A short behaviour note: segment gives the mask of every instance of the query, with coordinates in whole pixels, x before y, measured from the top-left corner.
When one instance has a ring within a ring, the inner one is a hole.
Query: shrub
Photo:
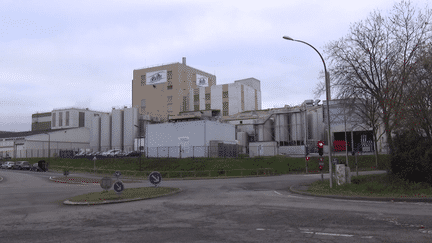
[[[413,182],[424,182],[432,184],[432,143],[425,138],[414,132],[410,131],[406,131],[405,133],[399,134],[394,138],[393,142],[395,149],[391,156],[391,172],[400,178],[400,179]]]
[[[249,154],[240,154],[239,153],[238,158],[242,159],[243,158],[249,158]]]

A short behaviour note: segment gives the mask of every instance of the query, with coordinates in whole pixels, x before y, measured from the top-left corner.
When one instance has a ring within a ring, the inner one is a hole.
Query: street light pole
[[[49,136],[48,147],[48,166],[46,167],[49,167],[50,161],[50,134],[48,133],[44,133],[47,134]]]
[[[135,125],[134,126],[139,128],[139,168],[140,166],[139,170],[141,171],[141,139],[142,141],[141,136],[141,126],[137,127],[139,126]]]
[[[330,94],[330,90],[329,75],[327,71],[325,62],[322,56],[317,49],[308,43],[300,40],[295,40],[290,37],[286,36],[283,36],[284,39],[303,43],[313,48],[318,54],[322,60],[324,67],[325,72],[326,92],[326,96],[327,114],[328,134],[329,160],[329,164],[330,184],[330,188],[332,188],[332,165],[331,146],[331,140],[330,119],[329,104]]]
[[[305,112],[304,117],[304,139],[305,153],[305,157],[307,157],[308,153],[307,136],[307,113],[306,102],[304,102],[304,114]],[[308,173],[308,160],[306,160],[306,173]]]

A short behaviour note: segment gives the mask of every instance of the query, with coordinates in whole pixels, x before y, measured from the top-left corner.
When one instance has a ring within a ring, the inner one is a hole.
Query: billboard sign
[[[208,77],[197,74],[196,76],[197,80],[196,81],[196,85],[200,87],[208,87]]]
[[[167,70],[162,70],[158,71],[150,72],[146,73],[146,85],[152,85],[160,83],[167,82]]]

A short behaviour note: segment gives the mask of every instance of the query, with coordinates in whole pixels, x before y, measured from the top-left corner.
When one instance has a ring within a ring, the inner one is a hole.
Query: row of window
[[[188,96],[183,96],[182,109],[184,111],[188,111],[189,109],[188,100]],[[227,116],[228,115],[229,103],[230,102],[223,102],[223,112],[224,116]],[[171,112],[172,112],[172,104],[173,96],[167,96],[168,106],[168,111]],[[141,112],[145,112],[146,102],[145,98],[144,100],[143,98],[141,101]],[[210,110],[211,108],[211,104],[205,104],[205,108],[206,110]],[[194,105],[194,111],[199,111],[199,105]],[[197,101],[197,96],[199,95],[194,95],[194,101]]]
[[[85,113],[83,112],[79,112],[79,116],[78,125],[80,127],[84,127],[85,125]],[[65,113],[65,126],[69,126],[70,117],[70,113],[71,112],[67,111]],[[63,126],[63,112],[58,112],[59,119],[58,120],[58,125],[59,127]],[[56,114],[58,113],[52,113],[52,127],[56,127]]]
[[[197,95],[194,95],[194,99],[195,103],[197,101],[199,101],[199,94],[195,94]],[[228,91],[224,91],[223,94],[223,98],[228,98]],[[205,96],[205,100],[210,100],[210,93],[206,93]]]
[[[59,122],[58,126],[63,126],[63,112],[59,112],[58,115],[59,113]],[[52,116],[52,126],[55,127],[56,127],[56,113],[53,113]],[[65,126],[69,126],[69,111],[66,111],[66,115]]]

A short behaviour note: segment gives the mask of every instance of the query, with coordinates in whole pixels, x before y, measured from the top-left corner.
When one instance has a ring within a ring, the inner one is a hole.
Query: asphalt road
[[[125,203],[90,206],[77,206],[63,205],[63,201],[72,196],[103,190],[99,185],[84,185],[55,183],[48,180],[49,176],[60,176],[60,173],[0,170],[0,176],[4,178],[0,185],[0,206],[1,210],[0,231],[0,242],[349,242],[432,242],[432,203],[382,202],[346,200],[307,196],[289,193],[288,189],[291,185],[319,180],[321,175],[291,175],[227,179],[162,181],[161,186],[182,188],[183,192],[165,197]],[[126,188],[150,186],[149,182],[133,183],[124,184]],[[81,176],[73,173],[69,176]],[[364,174],[375,172],[360,172]]]

